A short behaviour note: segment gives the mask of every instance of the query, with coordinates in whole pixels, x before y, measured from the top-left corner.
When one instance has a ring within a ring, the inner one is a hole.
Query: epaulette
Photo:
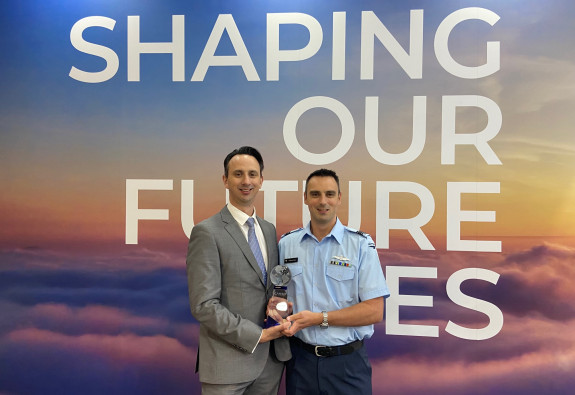
[[[357,234],[366,239],[370,238],[371,236],[368,234],[359,230],[353,229],[354,228],[345,227],[347,230],[353,233]],[[368,242],[368,247],[371,248],[375,249],[375,243],[374,243],[371,241]]]
[[[284,234],[280,237],[280,239],[288,235],[304,229],[305,228],[300,227],[300,228],[295,229],[288,232]]]
[[[345,229],[353,233],[355,233],[365,238],[371,237],[370,236],[370,235],[359,230],[354,229],[346,226]]]

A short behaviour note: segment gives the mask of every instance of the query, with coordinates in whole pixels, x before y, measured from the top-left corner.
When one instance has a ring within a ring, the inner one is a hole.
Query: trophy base
[[[279,323],[275,320],[269,316],[267,316],[265,321],[264,324],[264,328],[270,328],[278,325],[281,323]]]

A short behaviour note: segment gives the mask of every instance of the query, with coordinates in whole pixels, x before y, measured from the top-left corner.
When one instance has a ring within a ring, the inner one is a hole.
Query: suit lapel
[[[222,221],[226,230],[234,240],[240,249],[250,265],[257,274],[260,279],[261,284],[263,285],[263,275],[247,241],[237,222],[225,206],[220,212],[221,213]],[[268,243],[267,236],[266,238],[266,244]],[[269,252],[269,246],[267,246],[268,250]]]

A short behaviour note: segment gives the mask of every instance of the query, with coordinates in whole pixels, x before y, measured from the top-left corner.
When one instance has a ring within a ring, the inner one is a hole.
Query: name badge
[[[285,264],[294,263],[298,262],[298,258],[296,257],[294,258],[285,258],[284,261]]]

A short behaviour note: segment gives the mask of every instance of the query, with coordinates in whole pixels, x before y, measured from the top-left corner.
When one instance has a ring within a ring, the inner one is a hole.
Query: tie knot
[[[249,228],[250,226],[250,228],[254,227],[254,223],[255,221],[253,217],[250,217],[246,222]]]

